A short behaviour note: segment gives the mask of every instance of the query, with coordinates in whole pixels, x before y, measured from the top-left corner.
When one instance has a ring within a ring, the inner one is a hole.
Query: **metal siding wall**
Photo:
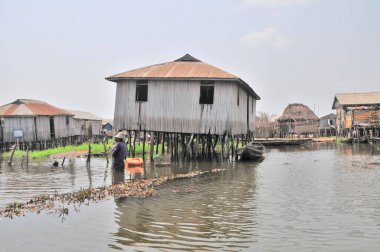
[[[21,117],[19,118],[5,118],[4,121],[4,142],[14,142],[17,140],[14,138],[13,131],[16,130],[22,130],[23,132],[23,140],[20,141],[30,142],[28,141],[34,141],[35,136],[34,135],[34,118],[32,117]]]
[[[70,128],[70,122],[67,126],[66,121],[66,116],[55,116],[54,118],[55,136],[56,139],[62,138],[70,136],[69,134]]]
[[[37,118],[36,116],[37,134],[37,141],[46,141],[51,139],[50,134],[50,118],[48,117],[38,116]]]
[[[238,87],[236,82],[215,82],[214,93],[214,104],[210,105],[199,105],[200,89],[200,81],[149,81],[148,86],[148,101],[140,103],[135,102],[136,81],[124,81],[117,84],[116,100],[115,105],[115,125],[117,129],[125,129],[138,130],[141,123],[141,129],[170,132],[195,133],[203,133],[222,134],[227,130],[232,130],[232,134],[243,134],[247,133],[247,92],[240,86],[239,105],[237,107],[237,97]],[[254,116],[250,116],[250,121],[254,127]]]
[[[102,127],[101,121],[89,121],[87,122],[91,123],[92,127],[92,131],[93,135],[100,135],[100,134]]]

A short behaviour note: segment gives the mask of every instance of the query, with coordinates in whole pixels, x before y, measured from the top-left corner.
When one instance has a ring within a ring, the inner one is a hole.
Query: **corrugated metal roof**
[[[320,120],[325,119],[336,119],[336,115],[334,113],[330,113],[330,114],[324,116],[320,118]]]
[[[80,111],[74,110],[67,110],[66,108],[66,112],[67,111],[74,115],[74,118],[77,119],[90,120],[95,121],[99,121],[103,120],[99,117],[89,112]]]
[[[199,60],[188,54],[186,55],[174,61],[153,65],[132,70],[121,73],[107,77],[106,80],[117,82],[115,81],[126,79],[199,79],[222,80],[235,80],[246,88],[247,88],[250,93],[256,97],[256,99],[261,99],[253,90],[249,85],[237,76],[229,73],[223,70],[216,67],[203,62]]]
[[[333,106],[332,108],[334,109],[336,108],[336,104],[338,101],[340,105],[346,105],[344,106],[351,105],[379,105],[380,103],[380,92],[370,92],[366,93],[340,93],[335,95]]]
[[[53,106],[45,102],[35,100],[25,99],[19,99],[11,103],[4,105],[0,107],[0,116],[8,117],[15,116],[46,116],[67,115],[72,115],[72,114],[62,109]]]

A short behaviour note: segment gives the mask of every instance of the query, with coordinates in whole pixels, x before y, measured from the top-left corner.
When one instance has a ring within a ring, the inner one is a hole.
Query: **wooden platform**
[[[293,139],[293,138],[279,138],[275,139],[255,139],[254,142],[257,142],[262,144],[265,146],[282,146],[295,145],[299,145],[307,143],[312,141],[312,138]]]

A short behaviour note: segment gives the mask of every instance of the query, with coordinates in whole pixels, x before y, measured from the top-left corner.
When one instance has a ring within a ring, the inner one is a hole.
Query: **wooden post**
[[[106,140],[105,139],[103,140],[104,154],[105,155],[107,162],[108,165],[109,163],[108,155],[106,145]],[[63,163],[62,164],[63,166]]]
[[[236,145],[235,149],[238,149],[239,143],[239,138],[240,138],[238,134],[237,136]]]
[[[158,155],[158,150],[159,146],[158,148],[160,139],[160,134],[161,133],[157,132],[156,145],[156,155]]]
[[[143,159],[145,159],[145,148],[146,134],[145,129],[143,132],[143,144],[142,151]]]
[[[12,164],[14,153],[16,149],[16,146],[18,145],[14,144],[12,148],[13,148],[10,158],[8,162],[8,165],[11,166]]]
[[[192,143],[194,138],[194,134],[192,134],[190,138],[188,143],[187,144],[187,151],[190,155],[191,158],[192,156]]]
[[[162,143],[162,150],[161,151],[163,155],[165,152],[165,133],[161,133],[163,134]]]
[[[137,136],[136,131],[133,131],[134,136],[133,141],[133,148],[132,157],[135,157],[136,141]]]
[[[196,157],[200,156],[199,155],[199,143],[200,139],[199,134],[197,134],[196,141],[196,149],[195,147]]]
[[[26,167],[28,167],[29,155],[29,146],[27,146],[26,153],[27,151],[26,156]]]
[[[91,155],[91,149],[90,140],[88,143],[88,153],[86,163],[89,164],[90,163]]]
[[[64,165],[65,159],[67,157],[64,157],[62,162],[61,165],[62,167]],[[107,161],[107,163],[108,163],[108,162]]]
[[[131,135],[131,131],[129,129],[128,133],[129,145],[128,155],[127,153],[128,157],[129,157],[131,153],[132,143]]]
[[[231,139],[232,141],[231,148],[232,154],[231,152],[232,158],[233,160],[235,157],[235,151],[234,140],[235,136],[233,135],[232,135]]]
[[[225,156],[225,134],[224,134],[221,139],[221,147],[222,147],[221,151],[222,153],[221,152],[222,158],[223,160]]]
[[[153,160],[154,150],[154,131],[151,131],[150,142],[150,159]]]
[[[212,148],[214,155],[216,153],[215,149],[217,144],[219,140],[219,135],[216,135],[215,138],[215,140],[212,146]]]
[[[175,149],[177,150],[175,150],[177,157],[179,153],[178,154],[179,150],[179,135],[180,134],[176,133],[176,145]]]

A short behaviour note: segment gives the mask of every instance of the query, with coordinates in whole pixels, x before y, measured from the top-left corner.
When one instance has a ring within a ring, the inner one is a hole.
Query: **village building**
[[[319,136],[326,136],[324,137],[336,136],[336,115],[333,113],[331,113],[327,115],[320,118],[319,119],[319,127],[318,125]]]
[[[276,125],[277,135],[281,137],[316,137],[318,134],[318,128],[317,130],[319,120],[315,113],[308,107],[302,104],[298,103],[294,103],[288,105],[284,110],[282,116],[277,119]]]
[[[356,137],[365,136],[380,136],[380,92],[369,92],[367,93],[341,93],[335,95],[332,109],[336,109],[336,118],[337,134],[341,136],[358,136]]]
[[[242,135],[251,137],[255,128],[256,102],[260,98],[250,86],[239,77],[206,63],[186,54],[185,56],[173,61],[140,68],[107,77],[107,80],[117,83],[114,119],[114,126],[115,130],[143,131],[167,133],[221,136],[227,134],[231,136]]]
[[[0,107],[0,142],[4,148],[5,147],[12,143],[19,142],[26,144],[39,143],[41,148],[43,142],[45,146],[53,143],[53,140],[67,140],[72,135],[70,122],[73,115],[65,110],[55,107],[45,102],[27,99],[18,99],[18,100]]]
[[[89,112],[80,111],[76,110],[69,110],[67,109],[65,110],[74,115],[70,120],[74,121],[70,124],[74,127],[72,127],[72,134],[75,136],[80,136],[85,139],[83,140],[93,137],[97,138],[97,137],[101,135],[102,125],[102,119],[99,117]]]
[[[111,119],[102,119],[102,130],[107,132],[112,130],[113,128],[113,120]]]

